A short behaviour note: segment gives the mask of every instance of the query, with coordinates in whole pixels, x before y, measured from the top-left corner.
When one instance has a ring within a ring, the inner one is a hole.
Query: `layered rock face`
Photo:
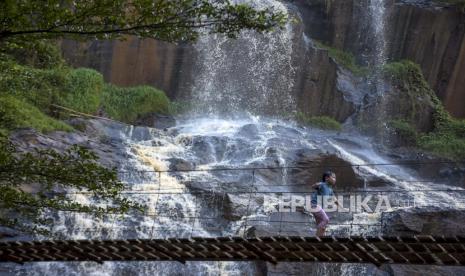
[[[395,60],[400,59],[409,59],[420,64],[426,79],[442,101],[449,112],[458,117],[465,118],[465,79],[463,75],[465,68],[465,14],[457,9],[451,8],[409,4],[407,0],[393,6],[391,11],[389,40],[390,44],[390,57]]]
[[[193,56],[192,49],[190,45],[181,44],[177,45],[150,39],[141,40],[134,37],[129,37],[123,41],[94,41],[83,43],[68,40],[62,42],[62,51],[66,60],[76,67],[91,67],[101,72],[104,76],[105,80],[114,84],[122,86],[132,86],[145,84],[154,86],[166,92],[169,97],[175,98],[178,91],[183,90],[189,81],[191,74],[191,65]]]
[[[386,9],[386,58],[394,61],[404,59],[409,59],[420,65],[424,74],[430,85],[443,102],[447,110],[456,117],[465,117],[465,78],[460,77],[465,67],[465,14],[456,8],[440,6],[431,1],[391,0],[384,1]],[[367,64],[373,63],[370,59],[374,52],[373,31],[367,19],[368,14],[367,7],[370,1],[366,0],[355,0],[338,2],[318,0],[297,0],[291,2],[298,7],[303,19],[306,33],[312,38],[324,41],[336,48],[353,53],[359,62]]]
[[[296,89],[295,93],[296,95],[298,109],[311,116],[319,116],[323,115],[332,117],[341,122],[343,122],[360,107],[366,86],[362,79],[354,77],[349,71],[345,70],[336,63],[333,59],[329,57],[327,50],[321,49],[310,43],[307,47],[305,52],[301,61]]]
[[[446,109],[457,117],[465,117],[465,80],[460,73],[465,69],[465,14],[455,8],[436,6],[430,1],[386,0],[386,58],[393,60],[408,59],[420,64],[426,79],[445,105]],[[195,61],[196,51],[192,45],[176,45],[148,39],[142,40],[130,37],[125,41],[98,41],[83,43],[63,41],[63,52],[66,59],[74,65],[94,68],[102,72],[107,81],[124,86],[144,84],[152,85],[165,91],[171,99],[188,94],[196,75]],[[373,65],[373,56],[376,46],[373,42],[373,29],[369,20],[369,0],[332,1],[316,0],[295,0],[288,2],[290,7],[300,14],[302,22],[300,28],[310,38],[323,41],[338,49],[353,53],[359,63]],[[356,79],[342,70],[328,57],[327,53],[312,46],[306,50],[300,46],[292,45],[301,49],[293,52],[293,59],[298,68],[297,81],[293,91],[287,91],[296,95],[298,108],[309,115],[327,115],[344,122],[358,107],[360,102],[353,90],[362,90]]]

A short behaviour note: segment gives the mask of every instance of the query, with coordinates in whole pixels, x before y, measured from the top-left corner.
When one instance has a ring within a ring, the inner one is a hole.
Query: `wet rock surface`
[[[177,124],[173,116],[169,115],[165,115],[156,113],[149,113],[140,116],[134,121],[134,125],[147,127],[159,129],[165,129],[173,127]]]
[[[166,194],[161,197],[143,197],[146,203],[157,208],[163,216],[170,216],[170,221],[162,217],[166,235],[176,233],[177,237],[185,237],[193,234],[217,236],[228,235],[262,236],[273,235],[288,235],[313,236],[315,231],[314,217],[310,214],[295,212],[284,212],[279,210],[279,196],[296,195],[310,195],[312,191],[310,185],[320,180],[322,172],[327,169],[335,171],[338,178],[336,189],[343,191],[366,191],[370,189],[397,189],[396,180],[386,178],[383,173],[402,178],[415,175],[415,169],[385,169],[374,166],[369,171],[351,164],[357,163],[390,162],[390,160],[379,160],[375,148],[370,148],[368,140],[343,134],[323,133],[317,130],[305,129],[272,121],[264,123],[245,123],[236,127],[237,131],[212,134],[210,129],[194,121],[195,129],[209,129],[208,134],[192,134],[180,126],[169,132],[149,128],[128,126],[107,122],[90,120],[85,122],[85,132],[40,134],[30,130],[20,130],[13,135],[14,141],[24,149],[35,147],[56,147],[63,150],[74,143],[86,145],[96,152],[106,164],[119,165],[125,169],[135,169],[137,151],[131,152],[131,156],[124,150],[128,146],[143,146],[157,153],[166,148],[174,150],[172,154],[163,153],[163,159],[169,170],[199,170],[188,174],[171,172],[166,174],[185,188],[186,194]],[[381,219],[369,214],[341,213],[330,213],[331,221],[327,232],[335,235],[408,234],[434,234],[438,233],[455,234],[460,229],[464,216],[462,211],[452,208],[429,207],[425,208],[406,208],[384,213]],[[255,275],[265,274],[286,275],[291,271],[297,274],[326,273],[330,275],[345,273],[362,273],[370,275],[395,275],[408,272],[416,268],[408,266],[389,266],[378,268],[368,264],[301,264],[283,263],[275,266],[258,262],[253,265]],[[118,225],[128,229],[118,232],[123,237],[137,238],[147,224],[153,226],[153,221],[143,216],[133,216]],[[146,175],[139,178],[125,178],[137,184],[145,182],[155,188],[158,176],[150,177]],[[461,270],[443,268],[434,269],[435,273],[455,273]],[[407,192],[394,194],[390,198],[412,196]],[[67,226],[75,223],[71,217],[64,220]],[[443,169],[442,174],[454,173]],[[433,168],[425,168],[432,175]],[[372,224],[373,226],[361,226],[357,224]],[[127,144],[128,139],[132,139],[132,145]],[[179,147],[183,148],[182,154],[178,153]],[[196,232],[199,227],[206,232]],[[102,236],[111,234],[102,231]],[[439,201],[444,199],[431,197]]]
[[[383,213],[382,219],[384,227],[383,228],[383,234],[390,236],[398,235],[402,236],[417,235],[451,236],[458,236],[463,235],[463,223],[465,220],[465,211],[449,208],[443,208],[430,206],[428,207],[421,207],[401,209],[396,211]]]
[[[122,149],[122,141],[116,137],[111,137],[101,130],[101,122],[90,120],[91,121],[84,120],[79,122],[86,124],[85,132],[78,131],[68,132],[57,131],[46,134],[41,133],[33,129],[21,129],[14,132],[10,135],[10,140],[16,145],[19,150],[28,151],[35,149],[53,149],[59,152],[62,152],[74,145],[82,146],[96,153],[99,158],[99,162],[103,165],[109,167],[119,167],[127,156]]]

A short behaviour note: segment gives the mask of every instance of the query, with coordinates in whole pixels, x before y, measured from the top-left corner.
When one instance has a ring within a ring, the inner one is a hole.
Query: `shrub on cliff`
[[[12,95],[18,98],[24,99],[46,113],[49,113],[50,109],[50,103],[59,103],[60,94],[64,87],[66,82],[66,70],[60,69],[40,69],[25,65],[21,65],[11,58],[5,58],[0,61],[0,93]]]
[[[465,120],[461,119],[456,119],[449,115],[440,102],[435,111],[435,127],[433,131],[428,133],[423,133],[420,135],[419,142],[420,147],[437,155],[448,158],[457,159],[465,159]]]
[[[104,84],[103,76],[98,72],[92,69],[82,68],[69,71],[62,96],[62,105],[69,108],[82,112],[91,114],[96,113],[100,105],[102,91]]]
[[[419,65],[407,60],[386,64],[384,69],[385,75],[397,89],[402,93],[397,96],[399,103],[408,107],[409,114],[403,114],[405,117],[390,124],[401,134],[405,136],[407,145],[416,145],[422,149],[443,157],[455,159],[465,158],[465,120],[454,119],[450,115],[444,108],[441,102],[429,86],[422,73]],[[421,131],[417,133],[415,129],[412,125],[423,118],[418,118],[419,110],[424,109],[426,104],[432,106],[432,129],[429,131]],[[416,143],[413,143],[413,137],[416,137]]]
[[[0,129],[4,129],[4,133],[18,128],[30,127],[42,132],[47,132],[57,130],[72,131],[71,127],[63,122],[52,118],[46,115],[34,106],[21,99],[18,99],[11,95],[0,96]]]
[[[141,115],[153,112],[155,113],[168,114],[170,111],[170,102],[162,90],[161,91],[149,86],[143,86],[124,88],[126,87],[119,87],[109,84],[104,87],[103,92],[102,105],[105,111],[110,117],[124,122],[131,123],[135,121]]]
[[[403,60],[401,61],[388,63],[384,66],[384,70],[385,76],[391,80],[393,84],[403,91],[415,96],[426,94],[434,99],[436,97],[434,93],[425,79],[422,73],[421,69],[419,65],[411,61],[407,60]]]
[[[312,126],[317,128],[329,130],[341,130],[342,128],[341,124],[339,122],[332,118],[327,116],[309,116],[301,112],[298,112],[296,116],[297,121],[301,122],[301,123]]]
[[[418,134],[415,128],[408,122],[402,119],[397,119],[395,120],[391,120],[387,122],[387,123],[388,128],[394,131],[395,138],[396,138],[402,143],[400,144],[411,146],[417,146]]]
[[[95,114],[102,105],[110,117],[115,119],[130,123],[134,121],[140,115],[151,112],[164,113],[170,113],[170,102],[163,92],[152,87],[144,86],[125,88],[112,85],[105,85],[102,75],[93,69],[82,68],[72,69],[63,65],[50,69],[42,69],[20,64],[13,56],[2,54],[0,61],[0,95],[11,95],[21,102],[25,101],[36,107],[45,114],[56,117],[55,110],[51,105],[56,104],[84,113]],[[67,118],[64,114],[60,116],[60,118]]]
[[[384,76],[391,84],[393,89],[384,95],[382,101],[383,106],[381,106],[390,119],[396,119],[400,118],[411,124],[417,129],[423,131],[431,131],[434,127],[434,114],[437,107],[440,103],[435,94],[426,81],[419,66],[411,61],[403,60],[402,61],[389,63],[384,66]]]
[[[47,114],[51,115],[51,104],[56,104],[63,105],[81,112],[90,113],[95,113],[100,105],[101,92],[103,87],[103,76],[95,70],[82,68],[74,70],[66,67],[61,67],[50,69],[40,69],[25,65],[21,65],[12,60],[4,60],[0,62],[0,93],[12,95],[25,100]]]
[[[328,51],[328,55],[332,58],[340,65],[352,72],[354,75],[358,76],[362,76],[366,75],[368,71],[367,68],[358,65],[353,54],[348,52],[343,51],[325,44],[320,41],[315,41],[315,45],[320,48],[324,49]]]

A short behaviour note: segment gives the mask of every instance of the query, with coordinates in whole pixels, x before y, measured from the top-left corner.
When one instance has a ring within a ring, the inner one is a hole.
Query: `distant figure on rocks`
[[[313,192],[311,202],[311,211],[310,211],[313,215],[315,219],[317,227],[316,236],[320,237],[324,235],[326,227],[329,222],[329,218],[323,208],[319,205],[317,200],[318,196],[325,197],[335,197],[331,186],[334,186],[336,182],[336,176],[334,172],[330,171],[325,171],[322,176],[322,182],[314,183],[312,186],[316,191]],[[341,207],[338,201],[336,199],[335,202],[336,204]]]

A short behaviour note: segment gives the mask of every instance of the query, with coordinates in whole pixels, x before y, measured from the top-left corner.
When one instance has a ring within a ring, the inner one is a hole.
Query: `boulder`
[[[441,207],[431,206],[426,207],[417,207],[401,209],[390,212],[384,212],[381,219],[384,226],[383,229],[383,235],[423,235],[450,236],[463,235],[463,230],[465,219],[465,210],[449,209]]]
[[[149,113],[140,116],[134,121],[134,125],[154,128],[161,129],[165,129],[173,127],[176,125],[176,121],[173,116],[169,115],[165,115],[156,113]]]

